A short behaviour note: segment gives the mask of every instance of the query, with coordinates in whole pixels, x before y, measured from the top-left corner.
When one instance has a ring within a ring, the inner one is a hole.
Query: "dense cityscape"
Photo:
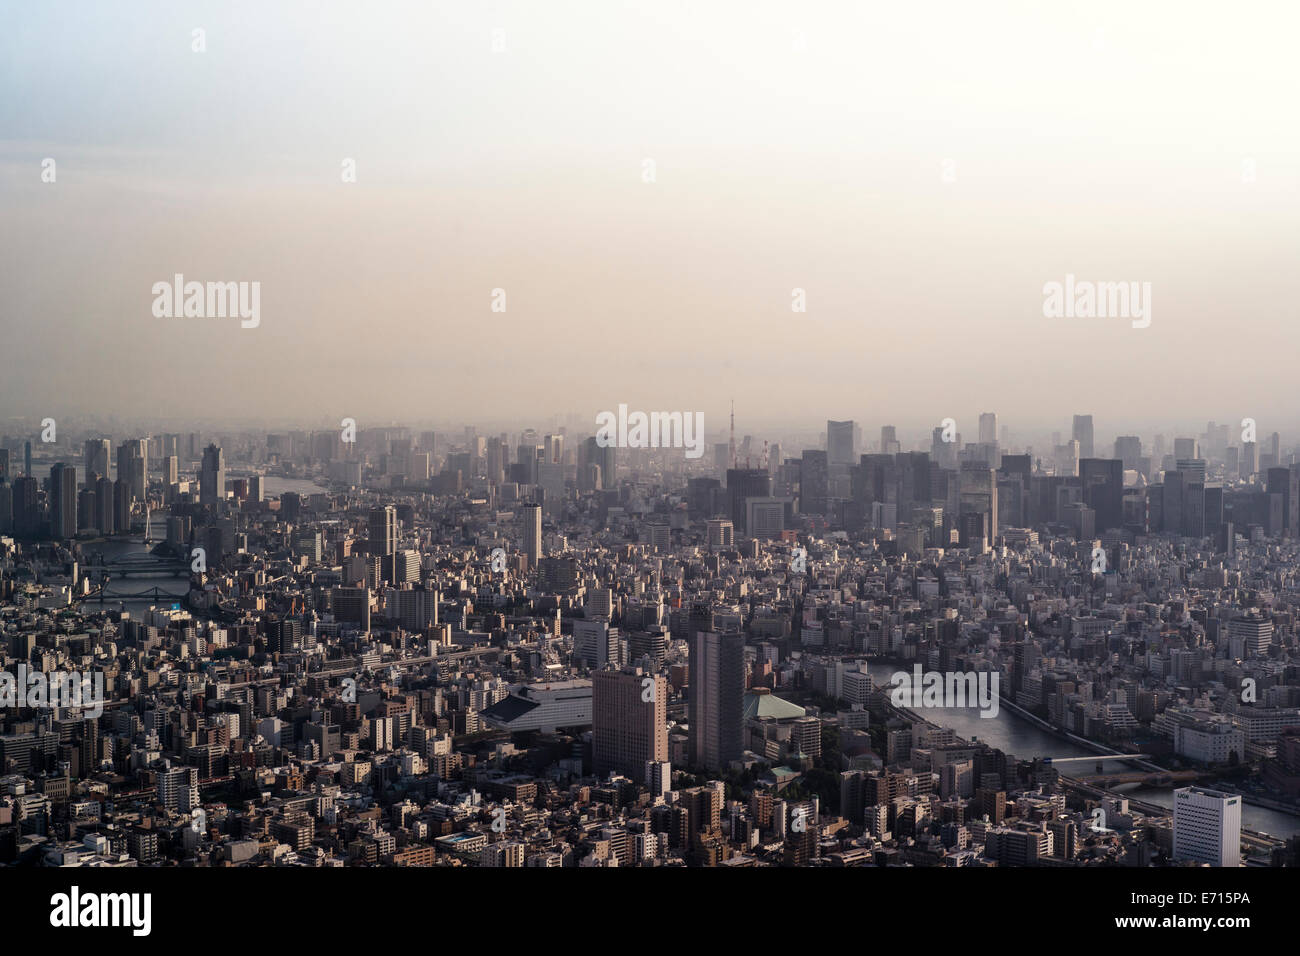
[[[0,434],[0,865],[80,867],[1049,867],[1294,866],[1300,845],[1299,467],[1293,450],[1248,420],[1189,434],[1115,435],[1105,442],[1085,414],[1034,446],[986,412],[969,438],[948,418],[926,435],[842,420],[800,433],[737,434],[736,417],[691,454],[690,414],[621,412],[500,430],[357,424],[302,430],[177,430],[9,419]]]

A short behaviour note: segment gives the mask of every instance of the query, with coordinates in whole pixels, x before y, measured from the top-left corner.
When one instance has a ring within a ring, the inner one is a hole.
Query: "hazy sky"
[[[1071,412],[1094,413],[1099,435],[1150,422],[1258,419],[1262,431],[1292,428],[1300,320],[1300,77],[1293,48],[1300,20],[1295,3],[982,3],[252,2],[95,4],[49,1],[0,5],[0,412],[5,416],[105,412],[267,420],[488,420],[617,407],[704,411],[712,432],[734,396],[740,421],[812,422],[832,417],[918,428],[952,415],[973,440],[977,412],[995,409],[1010,426],[1068,428]],[[242,330],[238,319],[154,318],[152,285],[178,273],[189,279],[261,282],[261,326]],[[1151,282],[1151,327],[1136,330],[1127,318],[1045,319],[1043,285],[1071,273],[1081,280]],[[507,312],[491,312],[492,289],[506,289]],[[791,312],[792,289],[806,290],[807,313]],[[41,182],[45,157],[56,160],[57,182]],[[344,159],[356,160],[356,183],[341,182]],[[194,29],[205,30],[206,52],[192,51]]]

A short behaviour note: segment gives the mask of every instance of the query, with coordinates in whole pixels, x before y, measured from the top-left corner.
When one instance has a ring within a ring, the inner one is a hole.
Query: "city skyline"
[[[936,0],[926,3],[645,0],[134,0],[128,5],[48,0],[0,9],[0,813],[0,872],[14,873],[16,926],[53,942],[284,940],[291,947],[373,945],[408,923],[459,950],[504,934],[440,891],[458,881],[600,882],[574,927],[600,939],[627,936],[620,880],[577,871],[628,869],[672,889],[746,870],[776,894],[819,880],[812,907],[740,921],[809,943],[811,926],[862,909],[921,927],[921,944],[945,945],[944,909],[1015,924],[1015,941],[1182,928],[1230,945],[1241,929],[1289,929],[1285,870],[1300,867],[1300,415],[1286,361],[1300,352],[1300,150],[1297,6],[1085,0]],[[514,895],[503,931],[528,942],[535,895]],[[637,919],[644,937],[670,924],[668,903]]]

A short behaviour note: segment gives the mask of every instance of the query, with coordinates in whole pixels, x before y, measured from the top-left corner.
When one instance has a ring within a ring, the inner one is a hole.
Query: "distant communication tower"
[[[735,439],[734,420],[734,398],[731,402],[730,423],[729,458],[730,466],[734,470],[737,466],[737,456]]]

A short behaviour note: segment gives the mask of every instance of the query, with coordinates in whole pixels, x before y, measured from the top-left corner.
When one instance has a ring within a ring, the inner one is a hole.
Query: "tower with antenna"
[[[731,400],[730,421],[729,458],[730,464],[730,468],[735,469],[737,465],[734,423],[734,399]]]

